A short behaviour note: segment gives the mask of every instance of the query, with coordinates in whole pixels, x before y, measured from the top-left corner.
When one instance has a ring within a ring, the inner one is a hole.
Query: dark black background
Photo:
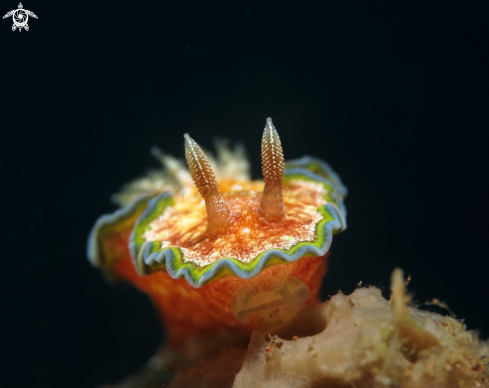
[[[7,387],[93,387],[100,383],[117,382],[147,360],[163,337],[148,299],[127,286],[110,287],[85,259],[86,236],[98,216],[115,210],[108,197],[125,183],[158,165],[148,151],[153,143],[178,157],[183,157],[183,132],[210,149],[215,135],[244,142],[252,162],[254,178],[260,178],[260,141],[266,117],[271,116],[279,132],[287,160],[309,154],[327,160],[340,175],[351,192],[346,201],[349,229],[335,238],[323,295],[352,291],[358,282],[380,286],[388,293],[390,273],[399,266],[412,276],[410,287],[417,301],[444,300],[471,329],[480,329],[483,339],[489,336],[487,289],[489,168],[487,155],[489,64],[488,50],[489,12],[488,2],[448,1],[390,1],[382,0],[305,2],[171,1],[154,2],[106,1],[67,2],[44,0],[26,0],[23,6],[40,16],[29,20],[30,32],[11,32],[11,18],[0,22],[1,234],[0,305],[0,385]],[[17,2],[1,1],[2,15],[17,6]]]

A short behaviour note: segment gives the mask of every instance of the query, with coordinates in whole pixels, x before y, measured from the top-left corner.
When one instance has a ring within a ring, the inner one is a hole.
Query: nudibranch
[[[262,162],[263,180],[250,180],[248,163],[240,146],[232,152],[224,141],[217,142],[218,160],[203,151],[187,133],[184,137],[188,171],[180,161],[154,148],[153,153],[162,163],[165,169],[152,172],[146,177],[129,184],[113,199],[123,207],[112,214],[102,216],[92,229],[88,244],[88,258],[93,265],[101,268],[109,278],[127,281],[150,296],[165,325],[172,345],[179,346],[188,338],[211,335],[219,332],[244,333],[259,329],[265,330],[279,325],[294,315],[307,304],[319,301],[319,289],[326,270],[326,259],[334,234],[346,228],[344,200],[347,191],[336,173],[322,160],[308,156],[284,163],[282,147],[272,120],[268,117],[262,139]]]

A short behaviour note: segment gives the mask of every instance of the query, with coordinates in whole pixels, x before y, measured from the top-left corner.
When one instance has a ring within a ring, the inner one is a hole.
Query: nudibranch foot
[[[264,291],[259,289],[247,290],[238,290],[232,297],[232,309],[234,317],[240,322],[245,324],[251,322],[253,316],[256,316],[259,329],[267,331],[279,326],[294,316],[310,297],[309,289],[300,279],[293,278],[288,281],[283,283],[272,289]]]

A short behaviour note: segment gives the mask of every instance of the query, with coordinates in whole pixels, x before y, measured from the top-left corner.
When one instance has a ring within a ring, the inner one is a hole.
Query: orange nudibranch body
[[[233,152],[222,143],[218,143],[219,162],[215,162],[191,137],[185,134],[185,153],[190,173],[174,158],[155,151],[165,168],[129,185],[115,199],[124,207],[111,215],[102,216],[95,225],[89,238],[88,255],[92,264],[102,268],[108,276],[128,281],[152,298],[154,304],[166,326],[172,345],[179,346],[187,339],[221,332],[246,333],[256,329],[267,330],[281,325],[308,303],[319,301],[319,289],[326,270],[326,261],[333,234],[346,228],[343,200],[346,190],[339,178],[326,163],[316,158],[306,157],[285,163],[279,137],[271,119],[267,120],[262,142],[262,162],[264,181],[249,180],[248,165],[240,147]],[[160,186],[165,186],[165,191],[157,193]]]

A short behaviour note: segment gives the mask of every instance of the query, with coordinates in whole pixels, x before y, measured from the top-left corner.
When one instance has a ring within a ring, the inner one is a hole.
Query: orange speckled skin
[[[243,324],[234,318],[231,309],[231,303],[232,295],[242,289],[253,289],[257,291],[267,291],[273,285],[291,278],[298,278],[308,286],[311,297],[304,305],[319,302],[319,291],[326,269],[326,256],[320,257],[305,257],[293,263],[276,265],[268,268],[252,279],[247,280],[232,276],[217,279],[198,289],[191,287],[185,279],[173,279],[164,271],[145,276],[139,276],[133,266],[127,247],[124,255],[119,256],[111,271],[116,276],[131,283],[140,290],[150,296],[168,332],[170,343],[173,347],[181,347],[188,338],[204,336],[222,331],[241,333],[250,332],[258,328],[258,323],[255,318],[248,324]],[[121,248],[127,245],[128,235],[124,236],[119,235],[113,242]]]
[[[262,198],[263,182],[254,181],[221,180],[220,186],[224,201],[232,213],[225,232],[219,235],[208,235],[206,231],[208,224],[207,210],[202,200],[196,201],[192,195],[175,199],[176,204],[165,209],[163,216],[151,222],[151,229],[143,235],[147,241],[162,241],[173,247],[186,248],[185,259],[201,266],[209,265],[221,257],[232,257],[245,262],[270,249],[288,249],[295,243],[314,240],[314,230],[321,217],[317,212],[317,207],[325,204],[323,187],[316,183],[300,181],[290,182],[283,187],[286,217],[279,222],[268,222],[259,209]],[[235,185],[240,187],[239,191],[232,188]]]

